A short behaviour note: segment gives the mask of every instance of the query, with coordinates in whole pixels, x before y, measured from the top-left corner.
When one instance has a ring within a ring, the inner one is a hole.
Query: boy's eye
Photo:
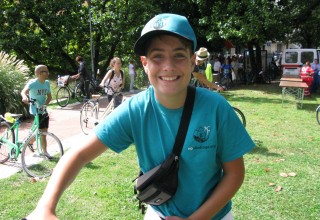
[[[154,59],[160,59],[164,57],[164,55],[157,53],[155,53],[150,56],[150,57]]]
[[[174,57],[179,58],[185,58],[187,56],[183,53],[178,53],[174,55],[176,56]]]

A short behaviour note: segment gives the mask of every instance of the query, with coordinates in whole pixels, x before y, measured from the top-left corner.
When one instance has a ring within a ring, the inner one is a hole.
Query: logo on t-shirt
[[[210,132],[210,126],[202,126],[204,127],[200,127],[196,129],[193,135],[194,139],[198,142],[202,143],[208,140]]]

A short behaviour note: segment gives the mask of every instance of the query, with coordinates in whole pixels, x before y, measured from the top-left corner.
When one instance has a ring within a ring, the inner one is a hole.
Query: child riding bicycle
[[[49,72],[47,66],[43,65],[39,65],[35,67],[35,74],[37,78],[31,80],[26,84],[24,88],[21,92],[22,101],[28,105],[31,99],[36,99],[39,106],[47,106],[50,102],[52,98],[50,84],[48,80]],[[40,108],[39,117],[40,124],[38,129],[43,132],[47,132],[49,125],[49,117],[47,113]],[[42,136],[44,145],[42,146],[44,154],[48,159],[52,159],[52,156],[48,154],[47,149],[46,140],[46,136]],[[30,114],[34,116],[36,115],[36,105],[30,105],[29,110]]]

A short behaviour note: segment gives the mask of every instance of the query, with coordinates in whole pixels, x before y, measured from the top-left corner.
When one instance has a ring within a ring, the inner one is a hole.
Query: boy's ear
[[[195,52],[191,58],[191,63],[192,67],[191,65],[193,71],[195,64],[196,60],[196,56]]]
[[[147,61],[147,60],[146,56],[140,56],[140,57],[142,64],[142,65],[144,69],[146,74],[148,74]]]

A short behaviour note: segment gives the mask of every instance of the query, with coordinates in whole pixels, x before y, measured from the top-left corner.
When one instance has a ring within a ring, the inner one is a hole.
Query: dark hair
[[[163,36],[167,36],[167,35],[175,37],[179,39],[185,47],[189,49],[191,54],[193,54],[193,42],[177,35],[175,34],[167,33],[163,33],[165,34],[160,34],[149,39],[145,42],[145,53],[146,55],[148,51],[151,43],[153,39],[157,37],[157,38],[161,38]]]
[[[76,59],[77,62],[83,61],[83,58],[81,56],[77,56]]]

